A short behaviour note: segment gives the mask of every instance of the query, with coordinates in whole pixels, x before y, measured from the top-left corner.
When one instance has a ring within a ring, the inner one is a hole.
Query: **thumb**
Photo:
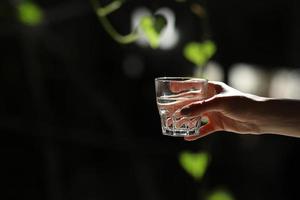
[[[214,132],[220,130],[216,128],[213,123],[210,122],[206,124],[201,127],[200,126],[199,135],[191,136],[186,136],[184,139],[184,140],[189,141],[193,141],[197,139],[201,138],[210,134]]]

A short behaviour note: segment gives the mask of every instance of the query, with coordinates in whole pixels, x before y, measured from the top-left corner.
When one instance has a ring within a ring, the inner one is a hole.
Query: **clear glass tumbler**
[[[189,104],[194,102],[203,100],[206,98],[208,81],[205,79],[186,77],[160,77],[155,79],[156,100],[161,120],[162,132],[164,135],[173,136],[177,136],[182,137],[187,136],[198,135],[200,130],[201,122],[201,116],[193,117],[187,117],[180,115],[180,110],[185,106]]]

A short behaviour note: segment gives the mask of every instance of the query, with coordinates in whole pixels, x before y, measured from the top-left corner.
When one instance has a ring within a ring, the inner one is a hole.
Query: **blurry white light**
[[[300,72],[294,71],[290,71],[282,69],[283,70],[278,70],[274,75],[271,81],[270,89],[269,93],[270,97],[279,98],[291,98],[300,99]]]
[[[243,92],[244,92],[261,95],[265,95],[267,86],[268,86],[268,82],[265,73],[261,70],[254,66],[249,64],[240,63],[232,66],[230,71],[229,72],[229,84],[233,87]]]
[[[126,56],[123,62],[123,66],[122,67],[125,75],[126,75],[130,78],[137,78],[141,77],[142,74],[144,70],[144,64],[142,60],[139,56],[135,55],[130,55]]]
[[[165,17],[167,21],[167,25],[163,31],[162,32],[160,38],[160,48],[166,50],[170,49],[175,47],[178,42],[179,38],[179,33],[175,26],[175,15],[173,11],[171,9],[167,8],[161,8],[155,13],[158,14],[159,14]]]
[[[132,31],[137,31],[138,34],[142,36],[143,37],[139,37],[139,39],[135,42],[139,45],[143,47],[147,47],[148,45],[148,44],[147,40],[145,36],[143,36],[143,32],[139,26],[140,22],[140,21],[144,16],[148,16],[152,15],[150,11],[147,8],[141,7],[133,11],[131,18],[131,27]]]
[[[224,79],[224,72],[221,66],[217,62],[211,61],[209,62],[203,67],[205,68],[197,67],[195,68],[194,75],[192,76],[196,77],[203,78],[214,81],[223,81]]]
[[[167,8],[161,8],[154,14],[158,14],[163,16],[166,18],[167,24],[165,28],[161,32],[159,40],[160,40],[159,44],[159,48],[165,50],[167,50],[173,48],[178,43],[179,37],[179,33],[175,26],[175,15],[173,11],[171,9]],[[149,16],[153,15],[147,8],[141,7],[133,11],[131,18],[131,27],[132,31],[136,30],[139,35],[142,36],[135,42],[139,45],[143,47],[149,46],[146,37],[145,37],[143,32],[139,26],[140,20],[145,16]]]
[[[286,92],[287,84],[286,84],[288,80],[289,76],[289,74],[288,70],[279,70],[274,74],[272,79],[271,82],[269,92],[270,97],[285,97],[287,96]]]
[[[209,61],[205,67],[204,66],[203,77],[204,77],[209,80],[218,81],[224,81],[224,72],[222,66],[217,63],[218,62],[211,61],[210,62]]]

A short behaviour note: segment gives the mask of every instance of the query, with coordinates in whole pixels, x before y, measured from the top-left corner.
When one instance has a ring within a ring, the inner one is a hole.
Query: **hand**
[[[227,131],[239,133],[243,134],[248,133],[252,133],[256,134],[261,132],[259,124],[257,123],[262,116],[257,112],[253,112],[257,107],[257,102],[263,101],[268,98],[259,97],[254,95],[243,93],[237,90],[230,87],[224,83],[220,82],[209,82],[208,87],[208,99],[201,101],[194,102],[186,106],[181,110],[181,114],[190,117],[196,117],[200,116],[208,118],[208,123],[200,128],[200,135],[196,136],[191,136],[185,137],[185,140],[192,141],[217,131]]]

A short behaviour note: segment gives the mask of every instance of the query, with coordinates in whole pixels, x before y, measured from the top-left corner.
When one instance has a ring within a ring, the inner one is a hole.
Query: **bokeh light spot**
[[[141,77],[144,70],[144,64],[141,58],[137,55],[131,54],[132,55],[127,55],[123,61],[123,66],[122,64],[123,71],[126,76],[130,78],[137,78]]]
[[[38,25],[42,22],[44,15],[43,17],[43,12],[39,6],[31,2],[23,2],[18,5],[18,16],[20,21],[24,24],[30,26],[34,26]]]

